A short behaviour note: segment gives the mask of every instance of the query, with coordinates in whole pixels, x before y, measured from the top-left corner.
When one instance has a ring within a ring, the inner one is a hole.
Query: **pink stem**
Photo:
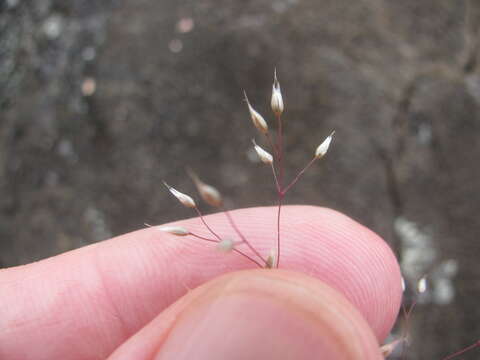
[[[272,151],[274,156],[274,159],[278,159],[278,149],[273,142],[268,132],[265,135]],[[279,193],[281,192],[281,188],[278,180],[275,168],[275,164],[273,163],[272,162],[271,166],[274,178],[277,191]]]
[[[284,155],[283,150],[283,128],[281,116],[277,116],[278,128],[278,137],[277,139],[278,155],[279,180],[280,188],[282,191],[283,183],[284,172],[283,159]]]
[[[448,356],[442,359],[443,360],[449,360],[454,358],[471,350],[475,348],[480,347],[480,340],[478,341],[477,341],[473,344],[463,349]]]
[[[272,162],[271,166],[276,187],[278,193],[280,193],[282,192],[280,186],[276,173],[276,171],[273,163]]]
[[[218,240],[208,238],[200,236],[200,235],[190,232],[189,231],[189,235],[193,236],[194,237],[205,241],[218,243]]]
[[[211,228],[207,223],[204,218],[201,212],[198,208],[199,207],[195,206],[195,209],[199,217],[204,225],[210,232],[213,235],[219,240],[217,241],[222,241],[221,237],[211,229]]]
[[[197,212],[202,220],[203,223],[209,230],[218,240],[211,239],[207,238],[201,236],[190,232],[190,235],[205,241],[218,243],[221,239],[208,225],[204,219],[197,207]],[[263,268],[264,266],[260,263],[248,255],[239,250],[235,248],[232,250],[241,255],[250,261],[258,266],[258,267]]]
[[[283,196],[285,196],[281,193],[279,193],[278,207],[277,220],[277,247],[276,268],[280,267],[279,266],[281,245],[280,236],[280,221],[282,204]]]
[[[243,256],[255,264],[260,268],[264,268],[264,265],[263,265],[248,255],[239,250],[235,248],[233,248],[233,252],[234,251],[239,254]]]
[[[274,143],[273,142],[271,137],[269,133],[267,132],[265,135],[269,144],[270,147],[273,153],[275,158],[278,158],[278,150]]]
[[[314,163],[317,159],[318,158],[314,157],[297,175],[289,185],[283,190],[283,194],[286,194],[290,189],[292,187],[296,184],[301,177]]]
[[[243,243],[245,243],[249,249],[265,263],[266,266],[267,262],[262,256],[251,244],[236,225],[229,211],[224,208],[223,209],[223,210],[230,224],[235,231],[241,239]]]
[[[279,267],[281,251],[281,235],[280,228],[281,216],[281,212],[282,202],[284,197],[283,184],[284,170],[283,159],[284,155],[283,150],[283,131],[282,120],[280,115],[277,116],[278,129],[277,148],[277,155],[279,174],[279,178],[277,179],[278,201],[277,224],[277,241],[276,268]]]
[[[400,359],[405,360],[407,353],[408,338],[408,334],[410,327],[410,317],[417,303],[418,302],[414,301],[413,302],[407,311],[406,306],[402,304],[402,311],[404,315],[405,321],[405,327],[403,331],[403,338],[406,340],[402,348]]]

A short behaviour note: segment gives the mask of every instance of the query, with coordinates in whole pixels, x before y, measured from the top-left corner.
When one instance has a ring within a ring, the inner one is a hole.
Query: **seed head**
[[[219,242],[218,242],[216,247],[217,249],[218,250],[222,252],[229,252],[233,250],[235,244],[234,243],[232,239],[226,238],[227,239],[223,239]]]
[[[195,208],[196,204],[194,200],[189,196],[175,189],[169,185],[165,182],[164,183],[164,184],[171,193],[173,195],[185,206],[191,208]]]
[[[184,227],[178,226],[161,226],[163,227],[159,227],[158,230],[174,235],[179,236],[185,236],[190,234],[190,232],[186,229]]]
[[[276,73],[276,69],[275,68],[274,77],[274,81],[272,86],[272,90],[271,105],[272,110],[276,116],[280,116],[283,113],[284,109],[284,105],[282,96],[279,82],[278,81]]]
[[[210,205],[214,207],[221,207],[223,203],[222,197],[219,191],[215,188],[201,181],[197,174],[191,169],[187,168],[187,172],[192,179],[195,184],[200,195],[205,202]]]
[[[329,148],[333,138],[335,131],[333,131],[317,148],[315,152],[315,157],[319,159],[323,157],[327,152]]]
[[[257,145],[254,139],[252,139],[255,151],[256,151],[259,157],[262,162],[269,165],[273,163],[273,159],[272,155]]]
[[[253,108],[250,103],[246,94],[246,92],[244,92],[246,103],[247,101],[248,108],[250,113],[251,119],[254,125],[261,133],[266,134],[268,131],[268,126],[266,122],[262,116],[255,110]]]

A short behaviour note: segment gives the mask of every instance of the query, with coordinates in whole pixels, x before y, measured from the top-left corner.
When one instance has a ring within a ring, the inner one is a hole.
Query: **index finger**
[[[215,251],[211,244],[187,237],[178,238],[151,228],[131,233],[23,267],[0,271],[0,285],[3,305],[0,309],[0,358],[19,359],[102,359],[174,301],[196,286],[226,272],[252,267],[252,263],[235,253],[226,254]],[[400,274],[397,262],[388,245],[374,233],[342,214],[328,209],[303,206],[288,206],[283,209],[281,267],[306,273],[318,278],[339,291],[358,308],[381,341],[387,334],[397,314],[401,295]],[[244,234],[262,254],[267,254],[276,242],[276,211],[272,208],[249,208],[232,212],[235,221]],[[234,237],[234,232],[223,214],[213,214],[205,218],[220,236]],[[186,227],[192,232],[208,235],[198,218],[175,222]]]

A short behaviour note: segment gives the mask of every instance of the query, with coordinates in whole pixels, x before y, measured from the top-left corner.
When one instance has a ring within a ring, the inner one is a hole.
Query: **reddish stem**
[[[223,212],[224,212],[230,224],[235,231],[241,239],[243,243],[245,243],[250,250],[265,263],[265,267],[267,263],[268,262],[264,258],[251,244],[236,225],[229,211],[224,208],[223,207]]]
[[[198,208],[196,207],[197,212],[199,216],[203,223],[206,227],[218,240],[217,240],[206,238],[190,232],[190,236],[191,235],[197,238],[205,241],[218,243],[222,240],[209,226],[204,219],[203,216]],[[248,255],[241,251],[233,247],[233,251],[241,255],[250,261],[258,266],[258,267],[263,268],[264,266],[260,263]]]
[[[310,168],[317,159],[318,158],[314,157],[297,175],[289,185],[285,188],[282,191],[284,195],[290,190],[290,188],[294,186],[305,172]]]
[[[271,166],[276,187],[277,191],[277,193],[281,193],[282,191],[280,187],[276,173],[276,171],[273,163],[272,162]]]
[[[408,335],[410,327],[410,317],[417,303],[416,301],[413,301],[408,310],[406,309],[405,305],[402,304],[402,311],[404,315],[405,323],[405,325],[403,331],[403,337],[405,340],[405,342],[402,348],[400,359],[405,360],[405,359],[407,352],[407,346],[409,345],[408,340]]]
[[[205,241],[218,243],[218,240],[207,238],[191,232],[189,232],[189,236],[190,235],[194,237]]]
[[[267,132],[265,135],[269,144],[269,145],[272,150],[273,154],[275,158],[278,158],[278,150],[271,137],[269,133]]]
[[[284,196],[283,193],[279,193],[278,207],[277,218],[277,245],[276,268],[280,267],[279,266],[280,256],[281,245],[279,244],[281,243],[280,238],[280,219],[281,215],[282,201]]]
[[[408,310],[402,304],[402,311],[404,315],[405,321],[404,338],[407,339],[408,330],[410,326],[410,318],[417,303],[415,300],[411,305]],[[480,346],[480,340],[478,340],[472,344],[461,350],[442,358],[442,360],[450,360],[456,357],[476,348]],[[406,345],[402,348],[401,359],[404,360],[406,356]],[[408,340],[406,343],[408,344]]]
[[[443,358],[442,360],[449,360],[454,358],[471,350],[475,348],[480,347],[480,340],[479,340],[467,347],[448,356]]]
[[[283,159],[284,155],[283,148],[283,126],[282,122],[281,115],[277,115],[278,130],[277,143],[277,157],[279,173],[279,176],[277,180],[278,200],[277,225],[277,241],[276,264],[275,268],[279,267],[281,251],[281,233],[280,228],[281,216],[281,212],[282,202],[285,194],[283,188],[284,168]]]
[[[219,240],[217,241],[222,241],[221,237],[215,232],[211,229],[211,228],[207,223],[204,218],[201,212],[198,208],[199,207],[195,206],[195,209],[199,217],[204,225],[210,232],[213,235]]]
[[[282,119],[280,115],[277,116],[278,130],[277,143],[278,157],[279,179],[280,189],[283,190],[283,182],[284,172],[283,159],[284,155],[283,146],[283,128]]]
[[[263,265],[248,255],[239,250],[235,248],[233,248],[233,251],[243,256],[247,259],[255,264],[260,268],[264,268],[264,265]]]
[[[268,132],[265,135],[269,144],[269,146],[271,149],[273,153],[274,159],[278,159],[278,149],[273,142],[271,137]],[[276,172],[274,163],[272,163],[271,166],[277,191],[279,193],[281,192],[281,188],[280,185]]]

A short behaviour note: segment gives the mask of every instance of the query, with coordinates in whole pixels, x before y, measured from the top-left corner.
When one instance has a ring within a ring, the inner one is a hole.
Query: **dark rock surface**
[[[171,199],[161,184],[162,178],[189,192],[193,189],[182,168],[190,164],[206,180],[220,188],[233,207],[271,204],[275,199],[269,171],[248,160],[250,140],[254,135],[241,94],[244,88],[259,111],[267,115],[273,67],[277,67],[286,103],[288,169],[290,176],[308,160],[314,147],[335,127],[338,135],[327,159],[308,174],[289,195],[288,202],[328,206],[342,211],[381,234],[404,257],[405,239],[416,235],[403,226],[408,223],[427,238],[436,255],[417,271],[434,271],[443,260],[456,259],[455,298],[444,306],[428,298],[415,312],[410,359],[436,359],[477,339],[480,313],[475,300],[479,298],[480,172],[480,82],[479,55],[480,2],[473,0],[339,0],[183,1],[171,0],[105,1],[2,0],[0,10],[0,266],[23,264],[142,227],[143,222],[158,223],[192,215]],[[479,357],[472,353],[464,359]]]

